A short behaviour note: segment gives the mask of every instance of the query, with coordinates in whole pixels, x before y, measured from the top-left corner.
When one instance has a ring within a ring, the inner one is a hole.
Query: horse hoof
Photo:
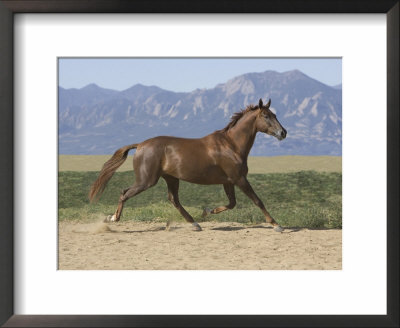
[[[168,231],[169,231],[171,227],[170,222],[171,221],[167,221],[165,230]]]
[[[284,227],[283,229],[280,225],[278,225],[274,227],[274,231],[277,232],[283,232],[284,231]]]
[[[204,208],[202,215],[203,218],[211,214],[211,209],[207,208]]]
[[[193,227],[193,231],[202,231],[202,229],[199,224],[195,222],[195,223],[192,224]]]
[[[117,221],[115,214],[113,215],[109,215],[105,218],[103,222],[113,222]]]

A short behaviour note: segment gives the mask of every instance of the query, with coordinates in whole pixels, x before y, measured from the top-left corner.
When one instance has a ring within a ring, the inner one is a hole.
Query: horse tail
[[[117,150],[111,158],[104,164],[102,169],[100,172],[98,177],[94,183],[93,183],[89,192],[89,199],[91,203],[95,199],[96,201],[104,190],[108,182],[111,178],[115,172],[125,161],[128,155],[129,150],[137,148],[139,144],[130,144],[132,145],[125,146]]]

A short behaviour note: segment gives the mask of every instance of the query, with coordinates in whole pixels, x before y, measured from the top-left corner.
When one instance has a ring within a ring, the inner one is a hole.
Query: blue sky
[[[342,83],[342,63],[341,58],[229,58],[167,58],[59,58],[59,85],[64,88],[81,88],[93,82],[101,87],[117,90],[124,90],[138,83],[145,85],[155,85],[167,90],[185,92],[191,91],[197,88],[211,88],[241,74],[252,72],[263,72],[267,70],[273,70],[281,72],[297,69],[309,76],[321,82],[332,86]]]

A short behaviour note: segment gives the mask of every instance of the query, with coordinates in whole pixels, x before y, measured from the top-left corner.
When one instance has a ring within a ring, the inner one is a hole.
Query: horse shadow
[[[253,225],[249,226],[244,226],[242,227],[232,226],[218,227],[212,228],[209,230],[222,231],[236,231],[252,229],[273,229],[273,227],[271,226],[256,225]]]
[[[255,225],[251,226],[245,226],[241,227],[235,226],[227,226],[211,228],[210,230],[217,231],[225,231],[223,232],[235,231],[255,229],[263,229],[272,230],[273,228],[272,226]],[[153,229],[141,230],[125,230],[121,232],[125,233],[146,233],[150,232],[169,231],[174,231],[184,228],[182,227],[170,226],[169,228],[165,227],[158,227]],[[336,230],[333,228],[326,228],[322,227],[318,228],[303,227],[289,226],[291,227],[283,226],[285,233],[289,233],[298,232],[305,230]]]
[[[212,228],[209,230],[222,231],[236,231],[243,230],[248,229],[246,230],[253,229],[273,229],[273,227],[271,226],[255,225],[252,226],[236,227],[229,226]],[[299,232],[305,230],[336,230],[333,228],[327,228],[321,227],[315,228],[307,227],[287,226],[281,226],[284,228],[284,232],[287,233]]]
[[[168,229],[165,227],[159,227],[154,229],[140,230],[125,230],[121,232],[126,233],[146,233],[150,232],[167,231],[173,231],[181,229],[181,227],[169,227],[169,229]]]
[[[295,232],[303,230],[320,231],[337,230],[342,230],[338,228],[316,227],[283,227],[286,231],[286,229],[290,229],[294,231],[295,229]]]

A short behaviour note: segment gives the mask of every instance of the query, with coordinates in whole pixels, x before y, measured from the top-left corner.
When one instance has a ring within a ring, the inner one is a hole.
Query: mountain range
[[[294,155],[331,155],[342,156],[342,94],[341,85],[328,86],[296,70],[285,72],[266,71],[261,73],[249,73],[235,77],[210,89],[197,89],[191,92],[173,92],[154,86],[135,85],[122,91],[101,88],[94,83],[79,89],[58,88],[59,154],[111,154],[117,149],[128,144],[137,143],[154,136],[167,135],[194,138],[201,137],[226,126],[232,114],[241,110],[250,104],[257,104],[260,97],[265,101],[271,99],[271,110],[275,112],[278,119],[288,132],[286,140],[280,141],[261,133],[258,134],[250,155],[257,156]]]

